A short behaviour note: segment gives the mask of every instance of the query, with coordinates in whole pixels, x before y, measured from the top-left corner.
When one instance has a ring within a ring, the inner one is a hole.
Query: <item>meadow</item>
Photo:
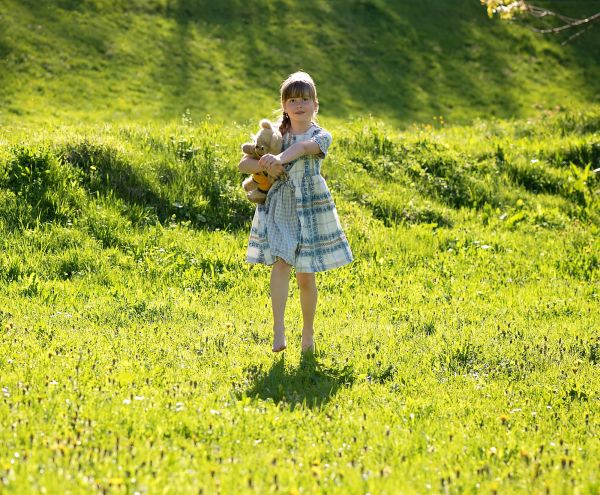
[[[287,317],[289,346],[283,355],[272,355],[267,268],[246,265],[244,258],[252,207],[243,196],[236,166],[241,144],[252,129],[217,125],[189,114],[169,125],[49,126],[36,132],[14,128],[0,130],[1,339],[0,344],[0,479],[5,493],[598,493],[600,365],[599,290],[599,201],[600,109],[583,111],[558,111],[523,121],[479,121],[470,126],[419,125],[402,131],[373,119],[356,120],[343,127],[330,126],[336,139],[324,169],[356,259],[349,267],[318,275],[317,354],[303,358],[299,352],[301,317],[296,289],[292,283]]]
[[[520,24],[491,21],[478,1],[289,0],[81,0],[0,0],[0,494],[212,494],[216,493],[353,494],[596,494],[600,492],[600,77],[599,29],[592,29],[563,47],[560,37],[541,37]],[[319,88],[321,124],[333,133],[333,145],[322,167],[356,259],[350,266],[320,274],[315,355],[300,355],[301,312],[295,282],[289,288],[286,353],[273,355],[268,268],[244,263],[253,208],[241,191],[240,146],[277,105],[277,89],[283,76],[300,68],[311,72]],[[575,16],[593,12],[597,1],[539,1]]]

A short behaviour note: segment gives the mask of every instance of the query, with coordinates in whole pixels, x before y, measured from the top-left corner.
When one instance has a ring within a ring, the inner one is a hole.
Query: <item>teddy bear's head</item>
[[[273,154],[277,154],[281,152],[282,144],[282,137],[279,131],[273,127],[270,121],[263,119],[260,123],[261,129],[254,137],[254,143],[245,143],[242,147],[242,151],[247,155],[252,156],[257,159],[268,153]]]

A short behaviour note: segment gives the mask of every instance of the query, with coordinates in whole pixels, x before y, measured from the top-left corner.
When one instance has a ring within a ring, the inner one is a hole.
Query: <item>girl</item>
[[[266,172],[273,177],[278,178],[270,189],[265,203],[257,206],[252,223],[247,253],[247,261],[251,263],[261,263],[272,266],[270,285],[272,303],[274,340],[273,351],[280,352],[286,348],[284,315],[288,292],[291,267],[295,268],[300,294],[303,323],[301,346],[302,352],[314,352],[313,326],[318,296],[315,273],[345,265],[352,261],[352,254],[346,238],[342,230],[333,200],[324,179],[320,174],[322,160],[326,155],[332,140],[331,135],[314,122],[318,107],[317,91],[312,79],[306,72],[295,72],[282,83],[280,90],[282,116],[279,128],[283,137],[282,153],[275,155],[265,154],[259,161],[246,156],[239,162],[239,170],[244,173]]]

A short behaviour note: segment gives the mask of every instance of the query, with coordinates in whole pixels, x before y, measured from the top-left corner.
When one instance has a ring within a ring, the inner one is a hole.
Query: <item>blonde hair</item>
[[[279,129],[282,135],[289,131],[291,124],[290,119],[284,109],[284,105],[287,100],[291,98],[303,97],[307,97],[313,100],[318,108],[318,102],[316,86],[313,80],[309,74],[303,71],[298,71],[288,76],[286,80],[282,82],[280,89],[281,105],[283,114],[279,123]]]

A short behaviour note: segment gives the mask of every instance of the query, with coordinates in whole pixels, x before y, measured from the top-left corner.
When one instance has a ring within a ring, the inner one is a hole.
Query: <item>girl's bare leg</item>
[[[279,258],[272,266],[270,285],[273,315],[273,329],[274,333],[273,352],[278,352],[282,351],[286,348],[285,329],[284,317],[286,304],[289,290],[289,278],[292,267]]]
[[[318,292],[316,284],[316,278],[314,273],[297,273],[296,276],[300,292],[300,299],[303,318],[302,340],[301,345],[302,352],[310,351],[314,351],[314,321],[318,297]]]

